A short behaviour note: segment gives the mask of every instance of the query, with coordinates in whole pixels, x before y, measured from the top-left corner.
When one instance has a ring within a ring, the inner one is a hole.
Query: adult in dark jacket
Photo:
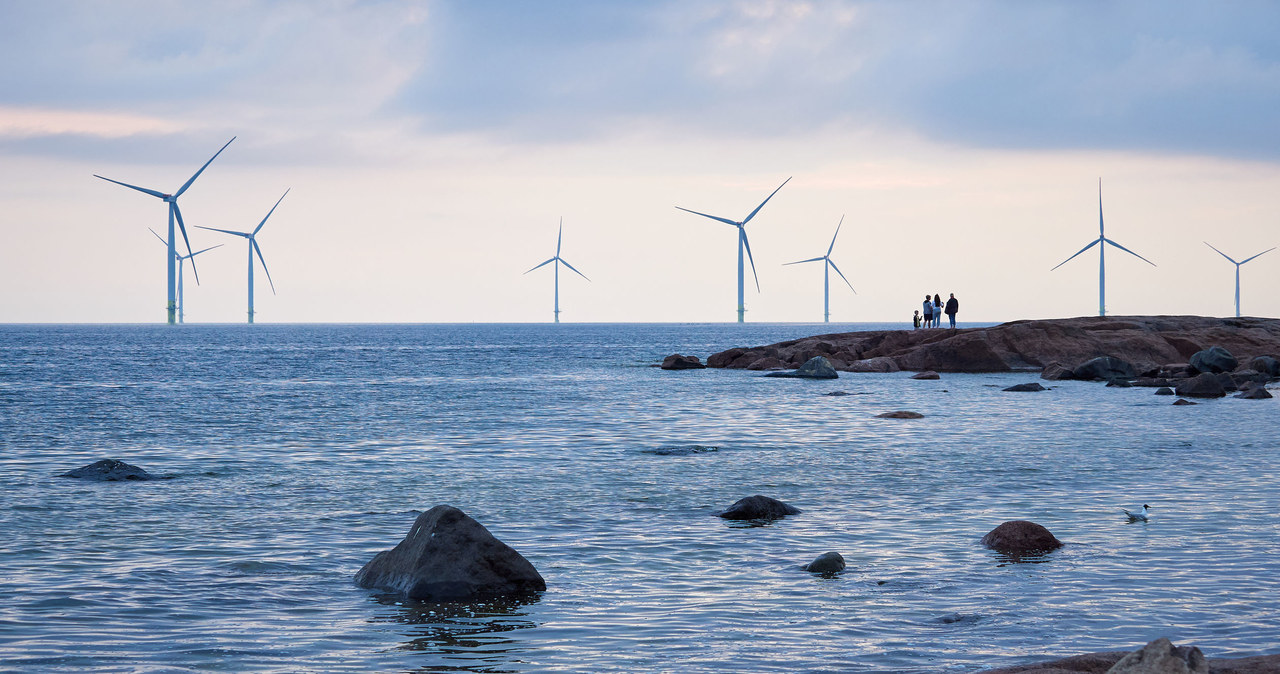
[[[955,298],[954,293],[951,293],[949,298],[946,303],[944,311],[949,319],[951,329],[956,329],[956,314],[958,311],[958,300]]]

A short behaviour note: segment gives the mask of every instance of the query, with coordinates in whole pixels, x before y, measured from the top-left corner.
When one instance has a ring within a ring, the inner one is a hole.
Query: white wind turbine
[[[735,221],[679,207],[677,209],[705,217],[734,226],[738,229],[738,258],[737,291],[738,304],[737,311],[739,324],[744,322],[745,305],[744,292],[744,265],[743,252],[745,248],[747,258],[750,262],[758,293],[759,291],[758,276],[756,272],[745,230],[745,224],[751,220],[763,207],[791,178],[789,177],[742,221]]]
[[[1105,245],[1098,244],[1108,244],[1133,255],[1153,266],[1157,266],[1145,258],[1106,237],[1104,231],[1101,191],[1101,182],[1099,178],[1099,237],[1078,252],[1050,270],[1055,270],[1094,246],[1099,245],[1100,256],[1099,261],[1099,316],[1105,316]]]
[[[274,285],[256,239],[256,234],[260,231],[281,201],[290,192],[286,188],[286,191],[259,224],[252,232],[243,232],[198,226],[200,228],[247,238],[248,244],[248,323],[253,325],[255,316],[254,301],[254,257],[255,251],[267,275],[273,294],[275,294]]]
[[[190,254],[185,256],[177,256],[178,267],[177,296],[178,324],[184,323],[184,292],[183,288],[184,284],[184,268],[183,264],[185,260],[194,258],[195,256],[221,246],[224,244],[219,244]],[[161,236],[152,229],[148,228],[161,242],[167,246],[168,244]]]
[[[169,215],[167,244],[169,248],[167,271],[167,322],[173,325],[176,321],[176,261],[178,257],[175,243],[175,220],[186,243],[189,258],[193,256],[177,200],[192,184],[195,180],[208,166],[236,138],[233,137],[185,183],[172,195],[106,178],[97,174],[93,176],[107,181],[130,188],[161,199],[168,204]],[[193,271],[198,282],[198,272],[192,259]]]
[[[559,302],[559,275],[558,266],[562,264],[585,279],[589,281],[591,280],[565,260],[560,257],[562,239],[563,221],[561,217],[559,231],[557,239],[557,247],[555,256],[539,264],[524,273],[527,274],[541,267],[554,262],[554,322],[559,323],[559,315],[561,312]]]
[[[784,266],[811,262],[824,261],[824,322],[829,322],[829,270],[834,269],[846,283],[855,294],[857,293],[847,279],[830,258],[836,238],[840,229],[844,216],[842,215],[828,250],[824,256],[799,261],[785,264]]]
[[[1241,317],[1240,304],[1240,267],[1244,264],[1276,248],[1274,247],[1264,251],[1242,261],[1238,262],[1233,259],[1207,242],[1205,244],[1231,262],[1235,265],[1235,317]]]

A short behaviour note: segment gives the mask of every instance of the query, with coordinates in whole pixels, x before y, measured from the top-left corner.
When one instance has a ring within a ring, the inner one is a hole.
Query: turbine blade
[[[1251,257],[1246,259],[1238,264],[1241,265],[1258,257],[1272,250],[1276,250],[1274,246],[1273,248],[1269,249]]]
[[[164,199],[166,195],[157,191],[106,178],[100,175],[94,174],[94,176],[103,180],[130,188],[158,198]]]
[[[189,241],[184,222],[180,210],[176,201],[172,201],[169,206],[172,208],[188,251],[187,257],[190,258],[192,254],[192,250]],[[192,261],[192,268],[197,284],[200,285],[197,268],[193,259]]]
[[[553,257],[537,265],[524,273],[527,274],[541,267],[553,262],[558,258]]]
[[[182,195],[190,186],[194,181],[220,153],[236,139],[236,137],[234,137],[226,144],[197,171],[193,175],[173,196],[176,198]]]
[[[559,226],[557,242],[557,247],[556,254],[557,258],[560,255],[561,249],[563,226],[563,219],[561,216]]]
[[[167,246],[168,244],[166,239],[162,237],[151,228],[149,226],[148,230],[152,232],[161,243]]]
[[[291,188],[288,188],[282,196],[263,219],[257,227],[253,230],[252,234],[256,235],[260,229],[264,226],[267,219],[271,216],[285,196],[287,195]]]
[[[705,217],[727,224],[737,227],[739,223],[723,218],[676,206],[677,209]]]
[[[790,176],[754,210],[742,221],[743,226],[750,221],[763,207],[791,178]]]
[[[1100,234],[1100,238],[1104,237],[1103,207],[1102,203],[1101,182],[1101,178],[1099,178],[1099,214]]]
[[[1088,250],[1094,246],[1099,244],[1103,239],[1100,238],[1093,241],[1081,250],[1050,270],[1051,271],[1055,270],[1068,262],[1072,259]]]
[[[251,235],[248,233],[236,231],[220,229],[202,226],[193,226],[196,228],[205,229],[211,231],[215,231],[228,234],[249,238]]]
[[[835,263],[828,258],[827,257],[827,261],[831,266],[840,276],[846,283],[855,294],[857,294],[855,289],[852,286],[847,279],[835,264]]]
[[[1244,263],[1239,263],[1212,245],[1205,241],[1204,243],[1209,247],[1234,264],[1240,265]]]
[[[578,274],[590,282],[590,279],[583,274],[569,263],[563,259],[557,257],[560,261],[562,263],[571,270]]]
[[[785,263],[781,266],[787,266],[796,264],[812,262],[819,261],[826,259],[825,257],[818,257],[789,263]]]
[[[827,255],[829,257],[834,248],[834,244],[842,223],[844,215],[842,215],[828,250]]]
[[[760,289],[758,281],[758,275],[754,266],[754,263],[748,239],[745,232],[745,228],[740,226],[739,230],[741,238],[746,250],[748,258],[750,262],[753,274],[753,277],[757,286],[757,291],[760,292]]]
[[[1147,262],[1153,266],[1158,266],[1152,262],[1132,251],[1115,242],[1112,240],[1103,238],[1103,240],[1107,243],[1112,245],[1139,258]]]
[[[193,257],[200,254],[219,247],[221,247],[225,244],[217,244],[217,245],[209,247],[205,249],[194,252],[188,257]]]
[[[257,255],[268,277],[269,283],[274,294],[275,294],[274,285],[270,274],[260,249],[255,239],[250,238],[250,243]]]

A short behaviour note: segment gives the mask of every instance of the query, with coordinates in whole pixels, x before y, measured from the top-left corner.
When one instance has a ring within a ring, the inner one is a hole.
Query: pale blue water
[[[766,379],[747,371],[666,372],[649,366],[673,351],[698,355],[850,327],[811,325],[609,325],[293,326],[0,326],[0,671],[811,671],[904,672],[968,671],[1035,660],[1037,656],[1134,647],[1163,634],[1223,657],[1280,652],[1280,492],[1277,486],[1277,401],[1222,400],[1178,408],[1146,389],[1114,389],[1071,381],[1038,395],[999,392],[1036,375],[944,375],[941,381],[913,381],[906,374],[844,375],[836,382]],[[400,541],[419,511],[441,503],[459,506],[532,561],[550,585],[538,602],[480,607],[405,606],[351,584],[352,574],[375,553]],[[1042,522],[1069,545],[1033,563],[1013,563],[977,545],[981,535],[1006,519]],[[804,514],[756,529],[727,524],[711,513],[755,492],[776,496],[805,510]],[[106,456],[121,459],[174,479],[144,483],[86,483],[53,476]],[[843,553],[850,569],[836,580],[813,577],[798,568],[828,549]],[[1119,507],[1152,504],[1150,524],[1127,524]],[[874,414],[897,409],[921,410],[923,421],[880,420]],[[651,452],[698,444],[719,450],[679,456]]]

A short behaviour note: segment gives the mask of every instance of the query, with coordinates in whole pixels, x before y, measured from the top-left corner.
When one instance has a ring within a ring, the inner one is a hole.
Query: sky
[[[565,322],[728,322],[736,319],[737,236],[733,227],[677,210],[677,206],[740,221],[787,178],[792,178],[746,227],[761,291],[747,274],[747,320],[810,322],[822,319],[822,264],[783,265],[824,254],[842,217],[832,256],[857,293],[832,276],[832,321],[908,321],[927,293],[956,294],[962,322],[1077,316],[1097,313],[1097,248],[1050,272],[1097,236],[1099,180],[1108,237],[1155,263],[1155,267],[1112,248],[1107,253],[1108,314],[1233,314],[1234,266],[1203,243],[1241,260],[1280,244],[1280,5],[1271,2],[757,1],[553,2],[236,1],[199,3],[7,0],[0,7],[0,322],[162,322],[167,250],[147,229],[166,234],[167,208],[157,199],[92,177],[96,174],[164,192],[175,191],[230,138],[236,138],[179,200],[188,226],[251,230],[290,189],[257,238],[276,290],[255,270],[258,322],[538,322],[552,319],[552,266],[523,273],[553,255],[563,219],[563,257],[591,280],[561,270],[560,300]],[[226,244],[198,257],[199,286],[187,271],[187,322],[241,322],[245,320],[247,247],[243,239],[191,228],[193,249]],[[1247,315],[1280,316],[1280,250],[1242,267],[1242,311]]]

